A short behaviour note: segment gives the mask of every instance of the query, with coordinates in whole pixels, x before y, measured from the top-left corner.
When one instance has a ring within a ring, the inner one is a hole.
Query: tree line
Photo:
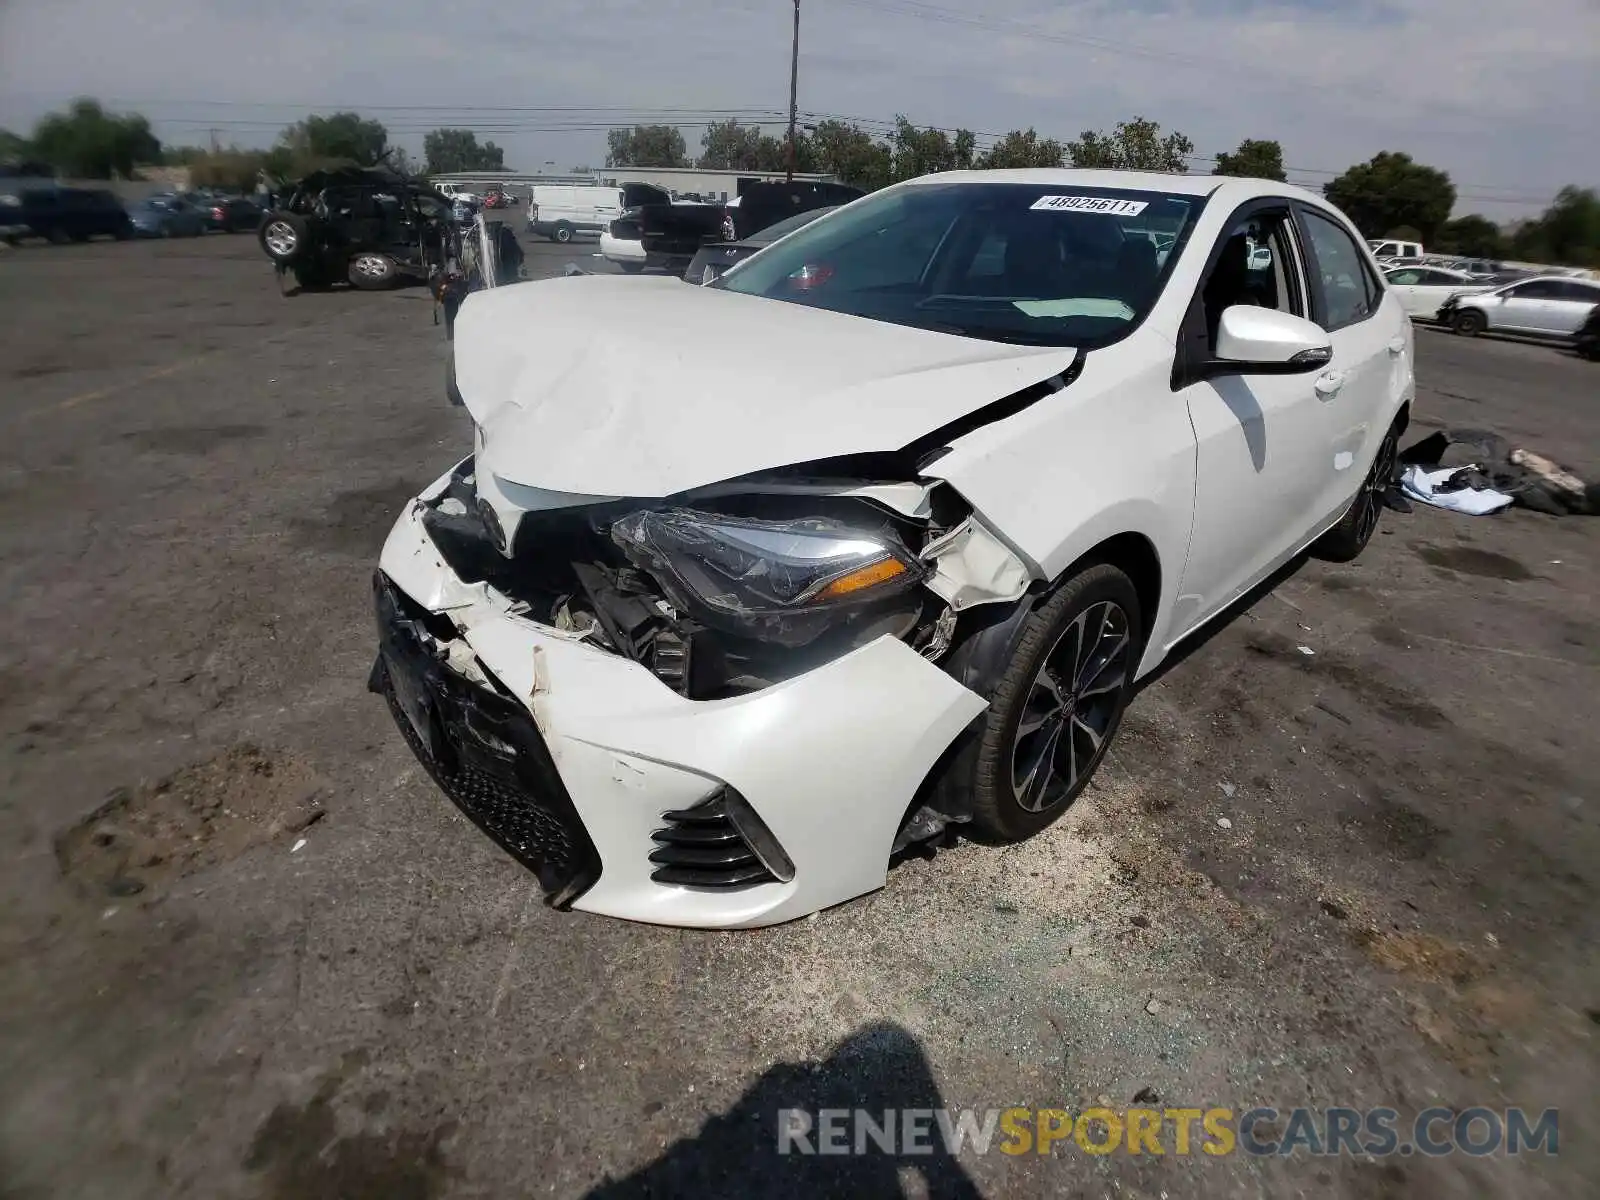
[[[319,167],[346,164],[386,167],[408,175],[505,170],[504,149],[466,129],[440,128],[426,134],[421,165],[390,143],[385,125],[354,112],[313,114],[284,128],[270,149],[163,147],[142,114],[108,112],[97,100],[86,98],[41,119],[27,138],[0,129],[0,159],[36,161],[63,175],[82,178],[132,177],[142,166],[188,166],[192,184],[250,191],[260,177],[287,181]],[[1088,130],[1066,142],[1025,129],[1012,130],[981,152],[972,130],[920,127],[902,115],[883,136],[846,121],[824,120],[798,129],[793,152],[797,172],[830,174],[869,191],[927,173],[950,170],[1073,166],[1187,173],[1196,150],[1190,138],[1137,115],[1107,131]],[[1540,216],[1507,232],[1480,214],[1450,218],[1458,195],[1449,174],[1396,151],[1384,151],[1334,177],[1322,190],[1369,237],[1403,237],[1444,253],[1600,267],[1600,197],[1593,188],[1567,186]],[[788,140],[733,120],[708,126],[693,157],[679,128],[659,123],[610,130],[606,163],[613,167],[688,167],[767,172],[783,171],[789,160]],[[1282,148],[1276,140],[1244,139],[1235,150],[1217,154],[1213,174],[1287,180]]]

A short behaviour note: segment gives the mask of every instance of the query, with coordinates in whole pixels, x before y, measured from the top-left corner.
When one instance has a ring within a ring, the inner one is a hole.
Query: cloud
[[[1399,149],[1452,172],[1465,196],[1459,207],[1516,216],[1564,183],[1600,180],[1600,148],[1586,125],[1600,100],[1600,7],[1591,0],[1520,0],[1510,20],[1502,0],[1092,0],[1066,7],[1030,0],[993,0],[979,10],[921,0],[802,0],[801,109],[886,121],[901,111],[919,122],[995,133],[1027,125],[1063,139],[1140,113],[1187,133],[1207,155],[1250,137],[1278,138],[1291,165],[1331,173],[1384,149]],[[790,9],[774,0],[714,0],[690,5],[648,0],[460,0],[448,6],[411,0],[162,0],[11,0],[0,8],[0,125],[26,127],[42,112],[82,92],[148,113],[166,140],[267,143],[278,128],[314,109],[359,107],[383,119],[401,144],[417,151],[424,130],[444,123],[475,127],[507,149],[512,166],[597,162],[604,150],[604,125],[669,109],[762,111],[776,123],[787,105]],[[676,112],[691,148],[716,111]]]

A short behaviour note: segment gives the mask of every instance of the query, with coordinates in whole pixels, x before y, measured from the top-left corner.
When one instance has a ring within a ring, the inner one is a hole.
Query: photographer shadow
[[[867,1139],[864,1153],[854,1153],[854,1123],[846,1120],[844,1141],[853,1152],[840,1154],[804,1153],[795,1147],[779,1153],[782,1110],[801,1110],[815,1123],[820,1109],[862,1110],[882,1122],[885,1110],[895,1110],[895,1151],[904,1150],[899,1119],[904,1110],[942,1108],[943,1102],[919,1043],[909,1032],[891,1023],[866,1026],[836,1047],[826,1060],[816,1063],[781,1063],[769,1068],[730,1110],[709,1119],[697,1135],[669,1146],[658,1159],[623,1179],[604,1182],[588,1193],[589,1200],[633,1200],[645,1197],[694,1197],[698,1200],[793,1197],[808,1200],[826,1196],[875,1197],[927,1196],[931,1200],[981,1200],[981,1194],[958,1160],[946,1150],[934,1121],[924,1121],[926,1153],[887,1153]],[[797,1143],[814,1151],[821,1147],[814,1128]],[[907,1176],[920,1176],[921,1186],[907,1190]]]

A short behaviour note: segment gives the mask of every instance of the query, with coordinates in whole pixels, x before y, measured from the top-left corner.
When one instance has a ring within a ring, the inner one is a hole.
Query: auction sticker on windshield
[[[1147,206],[1147,202],[1101,197],[1074,195],[1048,195],[1038,198],[1029,208],[1033,210],[1042,210],[1105,213],[1120,216],[1135,216],[1143,212]]]

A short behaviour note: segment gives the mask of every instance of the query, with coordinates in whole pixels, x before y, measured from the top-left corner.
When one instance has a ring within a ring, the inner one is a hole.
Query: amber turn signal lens
[[[813,602],[840,598],[885,582],[905,573],[906,566],[895,558],[887,558],[862,567],[831,582],[813,597]]]

